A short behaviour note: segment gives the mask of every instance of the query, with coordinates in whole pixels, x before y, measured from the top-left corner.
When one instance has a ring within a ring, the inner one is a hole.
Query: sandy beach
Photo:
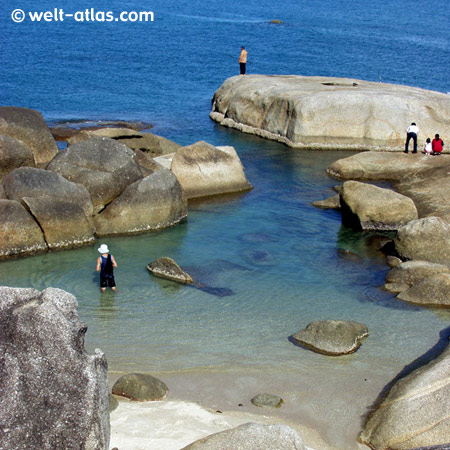
[[[169,385],[169,394],[163,402],[132,402],[121,398],[119,407],[111,413],[111,448],[116,447],[120,450],[156,449],[161,450],[178,450],[202,437],[249,422],[289,425],[299,433],[307,447],[317,450],[360,450],[368,448],[356,441],[363,418],[386,382],[385,377],[373,374],[369,377],[361,379],[361,375],[349,372],[344,378],[330,378],[330,374],[320,373],[313,377],[287,371],[272,373],[263,371],[245,370],[227,372],[209,370],[153,374]],[[250,398],[261,392],[268,392],[281,396],[285,402],[279,409],[254,407]],[[111,373],[110,378],[111,385],[119,377],[119,373]]]

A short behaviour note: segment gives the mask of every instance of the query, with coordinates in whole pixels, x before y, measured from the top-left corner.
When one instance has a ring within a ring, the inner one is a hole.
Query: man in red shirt
[[[432,155],[440,155],[443,149],[444,143],[442,139],[441,140],[439,134],[436,134],[435,137],[432,142]]]

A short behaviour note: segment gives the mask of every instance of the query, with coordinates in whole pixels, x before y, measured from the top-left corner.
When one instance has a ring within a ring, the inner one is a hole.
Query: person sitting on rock
[[[432,146],[431,139],[429,138],[427,138],[424,147],[424,151],[425,155],[430,155],[432,151]]]
[[[439,134],[436,134],[435,137],[432,142],[432,155],[439,155],[441,154],[443,150],[444,144],[443,140],[440,138]]]
[[[113,291],[117,291],[114,275],[114,269],[117,265],[114,256],[109,254],[109,250],[107,244],[102,244],[98,249],[101,255],[97,260],[97,266],[96,268],[97,272],[100,272],[100,283],[101,291],[104,293],[107,287],[111,287]]]
[[[412,122],[410,126],[407,129],[407,136],[405,145],[405,149],[404,153],[408,153],[409,147],[409,142],[412,138],[414,143],[414,148],[412,153],[417,153],[417,136],[419,133],[419,129],[416,124],[416,123]]]

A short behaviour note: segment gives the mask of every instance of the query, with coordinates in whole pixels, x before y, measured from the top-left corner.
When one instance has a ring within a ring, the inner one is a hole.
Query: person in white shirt
[[[432,146],[431,139],[429,138],[427,138],[424,147],[424,152],[426,155],[430,155],[432,151]]]
[[[409,147],[409,142],[412,138],[414,143],[414,148],[412,153],[417,153],[417,136],[419,132],[419,128],[417,127],[416,123],[413,122],[407,129],[407,134],[404,153],[408,153]]]

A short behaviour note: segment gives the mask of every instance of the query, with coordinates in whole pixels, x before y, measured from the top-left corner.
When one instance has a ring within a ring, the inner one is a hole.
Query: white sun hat
[[[101,244],[99,248],[98,249],[99,253],[103,254],[105,253],[109,253],[109,250],[107,245],[105,244]]]

